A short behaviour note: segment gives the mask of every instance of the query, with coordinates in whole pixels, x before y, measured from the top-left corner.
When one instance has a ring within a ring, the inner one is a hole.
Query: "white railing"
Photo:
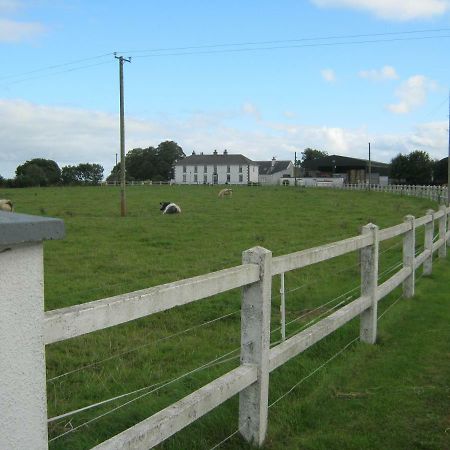
[[[439,257],[444,258],[450,237],[447,224],[450,209],[442,205],[437,212],[430,210],[421,219],[407,216],[403,223],[381,230],[371,223],[363,227],[361,235],[313,248],[273,258],[270,251],[261,247],[252,248],[243,253],[242,265],[236,267],[105,299],[42,313],[42,330],[40,335],[33,335],[43,346],[36,358],[41,359],[46,345],[110,327],[209,297],[242,286],[241,329],[241,362],[239,366],[157,413],[95,447],[95,449],[148,449],[160,443],[235,395],[239,393],[239,431],[245,440],[259,446],[264,442],[267,430],[269,373],[282,365],[356,317],[360,315],[360,340],[369,344],[375,344],[377,333],[377,303],[403,283],[403,297],[408,298],[414,295],[415,271],[423,264],[424,275],[430,275],[432,268],[433,253],[438,251]],[[270,349],[271,286],[273,277],[355,251],[360,251],[361,289],[359,297],[318,322]],[[379,242],[403,235],[403,266],[386,281],[378,285]],[[0,430],[5,448],[26,449],[25,444],[11,432],[19,430],[19,425],[11,427],[8,423]],[[33,448],[47,448],[48,443],[46,422],[33,416],[29,420],[36,421],[30,426],[40,432],[40,442],[34,440]],[[415,256],[416,228],[422,226],[425,230],[424,251]],[[31,373],[23,381],[26,390],[36,392],[35,379],[43,380],[43,375]],[[1,375],[8,381],[4,385],[13,389],[17,382],[17,372],[4,370]],[[46,415],[45,380],[44,385],[39,387],[42,397],[42,410]],[[438,222],[438,239],[433,243],[435,223]]]
[[[447,202],[447,186],[405,185],[398,185],[392,184],[387,186],[377,185],[370,185],[370,190],[378,192],[387,192],[407,196],[411,196],[430,199],[442,204]],[[369,186],[366,184],[346,184],[338,188],[353,190],[369,190]]]

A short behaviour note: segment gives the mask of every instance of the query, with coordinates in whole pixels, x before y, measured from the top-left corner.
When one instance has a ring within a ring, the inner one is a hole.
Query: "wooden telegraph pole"
[[[127,211],[126,204],[125,188],[126,184],[125,170],[125,138],[124,115],[124,99],[123,76],[123,62],[131,62],[131,58],[125,58],[114,53],[114,57],[119,60],[119,67],[120,89],[120,157],[121,165],[120,169],[121,201],[121,215],[122,217],[126,216]]]

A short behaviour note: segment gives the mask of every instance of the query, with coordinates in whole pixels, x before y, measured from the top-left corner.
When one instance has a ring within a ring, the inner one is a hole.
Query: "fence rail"
[[[407,216],[403,223],[381,230],[374,224],[364,226],[360,235],[332,243],[273,258],[269,250],[258,247],[243,252],[243,265],[130,293],[44,313],[42,305],[38,305],[40,325],[27,339],[40,342],[40,351],[27,355],[40,361],[22,382],[21,388],[31,395],[41,392],[34,405],[40,406],[38,418],[34,415],[28,418],[35,433],[32,448],[43,449],[48,447],[45,387],[45,368],[42,363],[45,345],[99,330],[206,298],[242,286],[241,329],[241,362],[239,366],[157,413],[95,447],[97,449],[148,449],[160,443],[235,395],[240,394],[239,413],[239,431],[246,440],[260,447],[264,441],[267,429],[269,373],[282,365],[356,317],[360,316],[360,341],[375,344],[377,331],[377,303],[403,283],[403,297],[408,298],[414,295],[414,272],[423,265],[424,275],[431,274],[433,253],[438,252],[441,258],[445,257],[450,235],[448,225],[449,207],[441,206],[438,212],[429,211],[421,218]],[[270,348],[271,284],[274,276],[334,258],[355,251],[360,251],[361,292],[359,297],[302,331]],[[379,242],[403,235],[403,267],[378,286]],[[23,432],[20,424],[1,423],[0,432],[0,447],[21,449],[29,448],[30,441],[16,436]],[[17,371],[2,367],[6,387],[14,397]],[[415,257],[416,228],[425,228],[424,251]],[[438,239],[433,243],[435,222],[439,225]],[[21,242],[16,251],[23,257],[24,246]],[[42,248],[41,243],[30,243],[30,249]],[[36,280],[38,284],[42,282],[42,267]],[[43,386],[35,384],[35,379],[44,380]],[[7,252],[8,262],[14,252]],[[0,258],[0,270],[4,263]],[[0,324],[5,326],[5,318]]]

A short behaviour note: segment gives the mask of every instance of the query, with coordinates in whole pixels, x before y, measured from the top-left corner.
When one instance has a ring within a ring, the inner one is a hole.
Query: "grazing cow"
[[[3,211],[13,212],[14,209],[12,201],[7,199],[0,199],[0,210]]]
[[[163,211],[163,214],[174,214],[181,213],[181,208],[177,205],[175,203],[169,202],[160,202],[160,210]]]
[[[225,196],[232,196],[232,189],[228,188],[224,188],[226,189],[223,189],[219,192],[218,197],[221,198]]]

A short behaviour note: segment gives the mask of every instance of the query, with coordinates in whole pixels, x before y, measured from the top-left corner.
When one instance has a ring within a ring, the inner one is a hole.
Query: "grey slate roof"
[[[175,164],[175,166],[192,165],[242,165],[257,164],[253,161],[241,154],[213,154],[203,155],[191,155],[179,160]]]
[[[256,161],[259,167],[259,175],[270,175],[287,170],[289,165],[292,162],[288,160],[284,160],[282,161],[275,161],[274,165],[272,167],[272,161]]]

